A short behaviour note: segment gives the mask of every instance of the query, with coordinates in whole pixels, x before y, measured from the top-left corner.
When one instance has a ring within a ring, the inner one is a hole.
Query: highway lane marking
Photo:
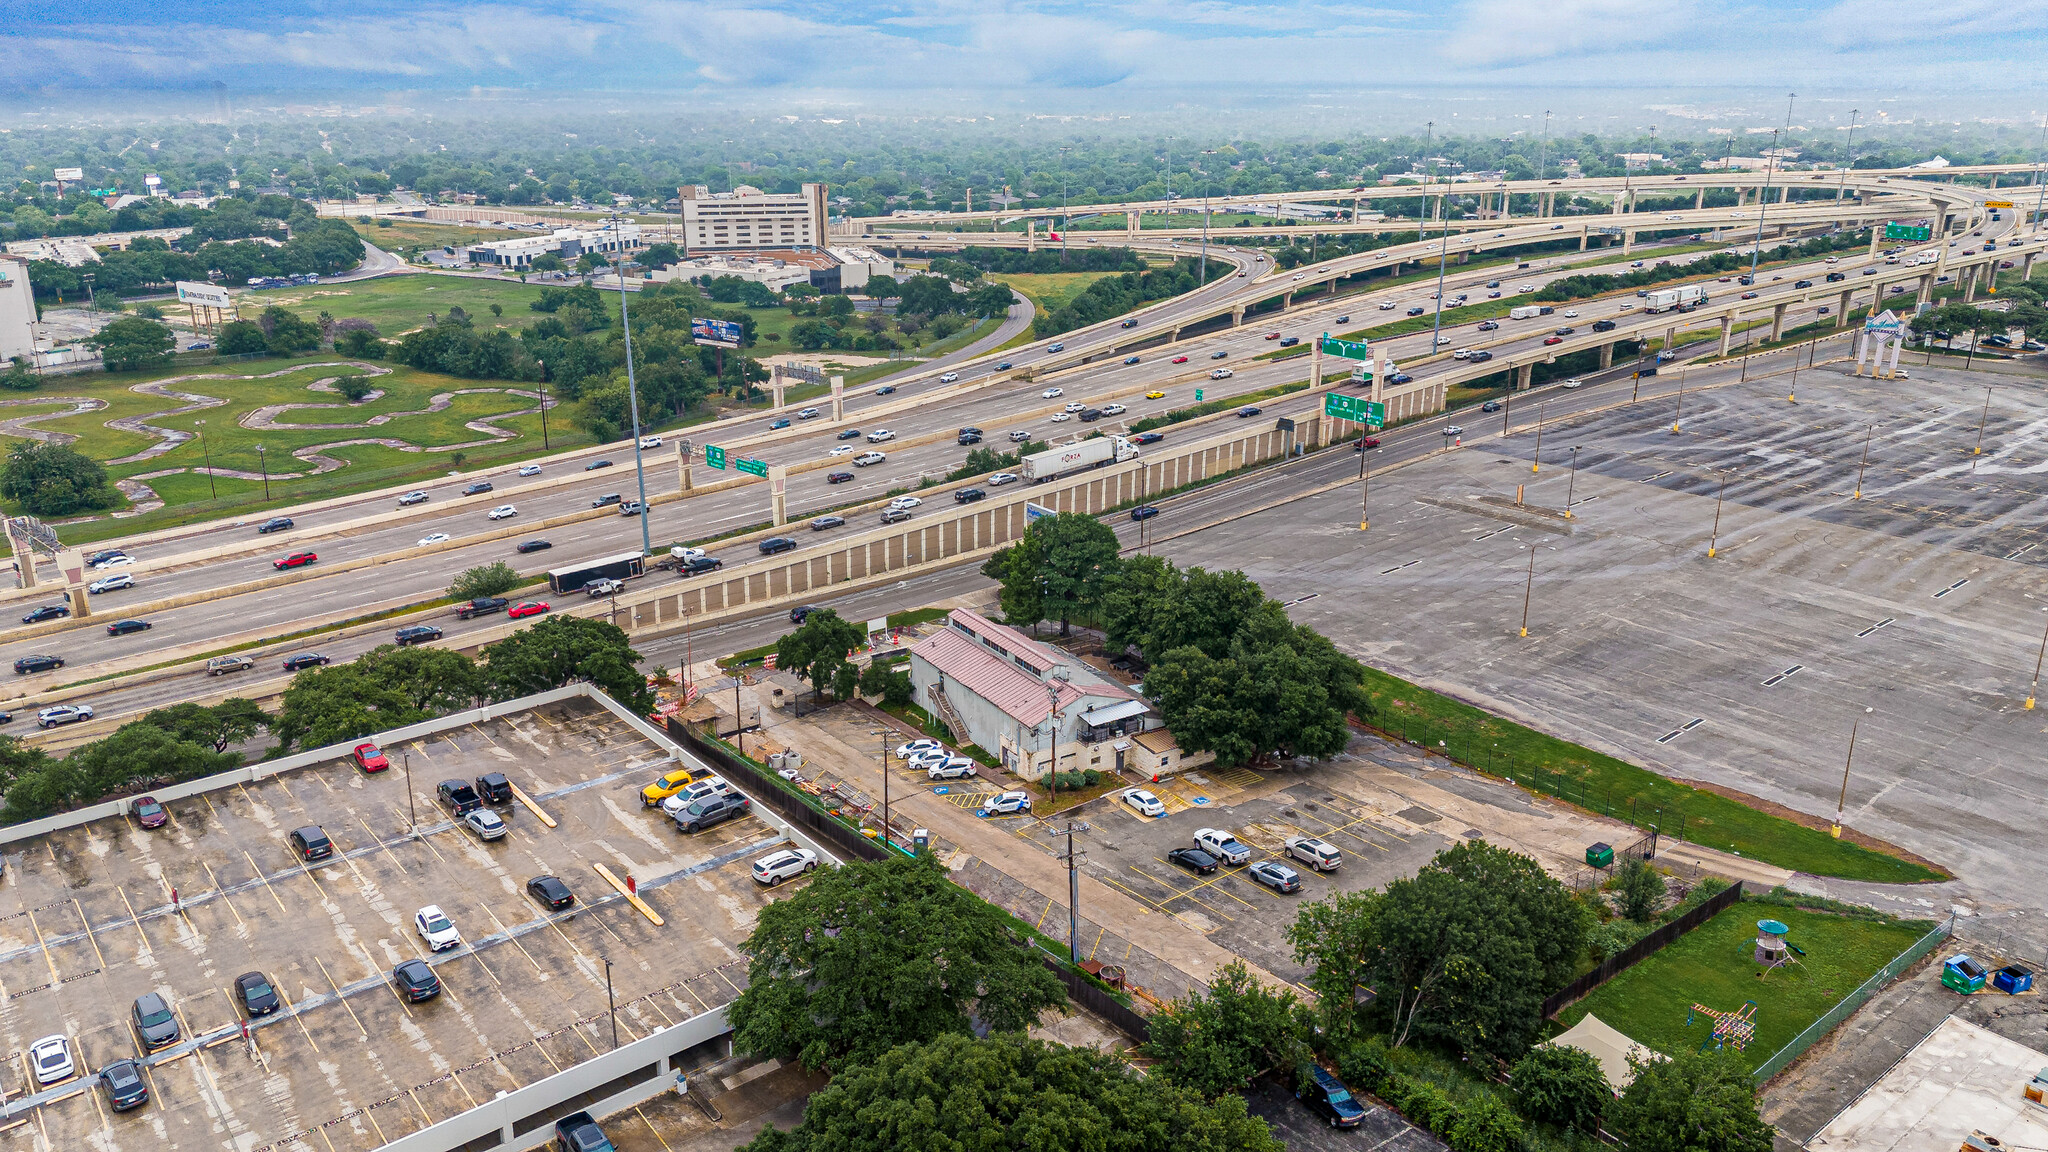
[[[2037,545],[2029,543],[2007,554],[2003,558],[2009,560],[2017,559],[2021,556],[2035,547]]]

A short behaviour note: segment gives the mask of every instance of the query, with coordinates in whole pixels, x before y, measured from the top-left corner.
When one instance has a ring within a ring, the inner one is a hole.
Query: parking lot
[[[736,950],[767,898],[748,875],[749,861],[782,836],[751,814],[689,836],[640,802],[638,791],[667,766],[667,752],[600,709],[574,700],[388,748],[391,769],[370,777],[345,760],[168,804],[170,823],[146,832],[130,818],[107,820],[10,846],[0,901],[0,1089],[10,1103],[8,1129],[42,1147],[302,1149],[317,1152],[372,1148],[610,1049],[609,983],[622,1043],[730,1001],[744,984],[744,959]],[[146,1061],[151,1102],[135,1113],[113,1115],[90,1076],[112,1060],[143,1056],[129,1012],[135,997],[156,991],[178,1017],[179,1038]],[[486,844],[435,805],[436,783],[503,771],[528,800],[497,805],[510,833]],[[69,1037],[81,1075],[37,1091],[24,1058],[30,1043],[52,1033]],[[276,1013],[253,1020],[245,1042],[236,976],[261,971],[284,1002]],[[436,999],[407,1004],[389,976],[397,963],[428,957],[444,989]],[[463,935],[460,946],[429,956],[412,918],[426,904],[439,904]],[[286,837],[307,824],[326,831],[336,854],[311,864],[299,860]],[[552,914],[525,891],[528,879],[560,876],[577,902]],[[644,910],[618,889],[635,880]]]

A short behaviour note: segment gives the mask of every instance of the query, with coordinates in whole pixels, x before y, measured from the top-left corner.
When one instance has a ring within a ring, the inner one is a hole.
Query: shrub
[[[1455,1152],[1514,1152],[1521,1148],[1523,1140],[1522,1124],[1512,1110],[1490,1093],[1481,1093],[1468,1098],[1459,1109],[1446,1135]]]
[[[1386,1077],[1381,1094],[1411,1121],[1433,1132],[1446,1133],[1457,1119],[1458,1108],[1444,1090],[1432,1083],[1398,1073]]]
[[[1386,1046],[1382,1038],[1373,1036],[1340,1046],[1335,1056],[1338,1073],[1345,1083],[1356,1091],[1378,1093],[1389,1072]]]
[[[1634,859],[1618,871],[1616,879],[1623,914],[1637,923],[1648,923],[1660,909],[1666,894],[1664,880],[1645,860]]]
[[[1589,956],[1598,963],[1627,949],[1646,934],[1650,927],[1624,919],[1615,919],[1595,925],[1589,932],[1587,937]]]
[[[1591,1132],[1600,1122],[1605,1108],[1612,1098],[1610,1087],[1596,1058],[1581,1050],[1554,1045],[1533,1048],[1514,1065],[1511,1080],[1520,1110],[1533,1121]]]
[[[368,397],[374,389],[369,379],[360,375],[343,375],[333,381],[334,388],[351,403],[358,403]]]
[[[466,600],[500,595],[522,585],[523,579],[507,562],[500,561],[470,568],[461,573],[449,586],[449,596],[455,599]]]

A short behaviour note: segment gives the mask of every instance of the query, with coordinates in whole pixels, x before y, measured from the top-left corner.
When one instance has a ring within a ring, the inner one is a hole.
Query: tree
[[[1758,1116],[1752,1079],[1733,1052],[1719,1050],[1687,1051],[1670,1060],[1631,1061],[1634,1079],[1607,1111],[1609,1124],[1624,1135],[1632,1152],[1768,1152],[1773,1146],[1773,1129]]]
[[[1192,643],[1157,654],[1149,649],[1147,683],[1164,719],[1185,749],[1214,752],[1223,765],[1240,763],[1273,750],[1285,755],[1330,756],[1344,749],[1350,738],[1347,715],[1369,713],[1361,666],[1312,629],[1290,623],[1279,603],[1265,599],[1239,620],[1224,655],[1216,656]],[[1185,601],[1179,597],[1153,604],[1153,631],[1214,643],[1217,638],[1205,630],[1204,597],[1194,596],[1187,623],[1166,619]],[[1226,594],[1211,603],[1231,603]]]
[[[1069,633],[1072,616],[1094,613],[1100,604],[1105,587],[1116,571],[1120,546],[1112,528],[1094,517],[1077,513],[1060,513],[1034,521],[1024,535],[1037,557],[1035,576],[1040,586],[1046,615],[1060,619],[1062,636]],[[1011,571],[1012,579],[1031,580],[1033,573]],[[1009,615],[1009,605],[1005,604],[1006,619],[1014,625],[1022,622]]]
[[[450,585],[448,595],[455,600],[469,600],[501,595],[520,586],[525,580],[505,561],[497,561],[489,564],[471,567],[460,573]]]
[[[1579,1049],[1549,1043],[1532,1049],[1512,1067],[1512,1084],[1520,1110],[1533,1121],[1590,1132],[1596,1128],[1613,1096],[1601,1066],[1591,1054]]]
[[[1229,1094],[1210,1104],[1184,1088],[1136,1078],[1119,1058],[1087,1048],[1072,1048],[1011,1034],[980,1039],[951,1034],[890,1049],[871,1062],[849,1066],[806,1101],[802,1123],[788,1131],[765,1127],[744,1152],[893,1152],[904,1149],[972,1149],[978,1152],[1138,1152],[1164,1148],[1194,1152],[1285,1152],[1265,1121],[1248,1114],[1243,1097]]]
[[[1256,1075],[1281,1068],[1291,1073],[1313,1061],[1307,1045],[1314,1025],[1310,1014],[1291,990],[1271,990],[1260,984],[1242,961],[1233,961],[1217,971],[1205,996],[1196,991],[1151,1017],[1145,1052],[1159,1060],[1156,1072],[1210,1100],[1245,1088]]]
[[[61,516],[118,506],[123,498],[109,483],[102,464],[66,446],[23,439],[13,444],[0,471],[0,495],[38,516]]]
[[[898,666],[876,660],[871,661],[861,673],[858,687],[862,695],[880,696],[886,706],[899,707],[910,703],[914,697],[914,686],[908,673]]]
[[[210,746],[217,752],[224,752],[232,745],[247,741],[269,726],[272,717],[252,701],[244,698],[230,698],[217,705],[207,706],[186,702],[146,713],[141,722],[162,729],[178,739],[196,744]]]
[[[0,388],[12,391],[32,391],[38,388],[41,382],[40,375],[32,371],[25,357],[15,356],[11,361],[5,374],[0,374]]]
[[[633,712],[645,715],[657,704],[636,664],[640,659],[624,631],[611,623],[568,615],[552,615],[485,648],[482,675],[492,699],[507,700],[555,688],[580,680],[589,682]]]
[[[1540,1033],[1542,998],[1568,980],[1584,947],[1590,912],[1531,858],[1471,840],[1446,849],[1412,878],[1395,880],[1381,893],[1349,893],[1304,906],[1288,933],[1297,962],[1309,967],[1332,1032],[1347,1033],[1369,1022],[1388,1029],[1397,1047],[1413,1036],[1442,1040],[1465,1051],[1516,1056]],[[1381,991],[1354,1019],[1353,990],[1361,985]]]
[[[109,372],[167,366],[176,343],[173,333],[162,323],[136,316],[124,316],[113,321],[84,342],[98,349]]]
[[[275,355],[317,349],[321,342],[322,335],[318,325],[279,305],[270,305],[260,315],[257,322],[265,332],[267,348]]]
[[[1615,879],[1621,898],[1621,911],[1630,919],[1639,923],[1647,923],[1660,910],[1666,894],[1666,887],[1662,878],[1648,862],[1641,859],[1632,859],[1617,872]]]
[[[1456,1119],[1445,1134],[1454,1152],[1520,1152],[1523,1146],[1523,1127],[1520,1120],[1510,1108],[1490,1093],[1477,1093],[1463,1101],[1458,1107]]]
[[[355,359],[382,360],[388,347],[373,328],[369,329],[350,329],[342,332],[335,342],[335,349],[338,353]]]
[[[817,609],[810,612],[799,627],[779,638],[776,646],[777,668],[792,672],[811,685],[814,693],[821,693],[831,684],[841,667],[848,665],[847,653],[864,645],[867,636],[861,626],[842,619],[834,609]]]
[[[369,396],[374,388],[368,377],[354,374],[338,376],[333,383],[335,390],[351,403],[361,402]]]
[[[736,1047],[746,1052],[801,1062],[806,1068],[847,1072],[898,1044],[923,1044],[948,1034],[968,1035],[976,1019],[995,1032],[1017,1032],[1029,1026],[1043,1009],[1065,1004],[1064,989],[1028,948],[1018,947],[1004,913],[953,883],[936,857],[892,857],[882,862],[858,862],[819,871],[799,893],[767,904],[742,949],[750,958],[749,984],[729,1009]]]
[[[533,258],[530,262],[530,267],[535,271],[561,271],[565,267],[564,263],[558,255],[551,253],[545,253]]]
[[[473,661],[459,653],[442,649],[383,645],[349,663],[300,672],[282,695],[281,707],[269,727],[282,752],[296,746],[319,747],[434,718],[444,712],[471,705],[476,698],[479,681]]]
[[[268,348],[267,338],[262,327],[253,321],[237,320],[223,324],[216,344],[217,350],[223,355],[239,355],[265,352]]]
[[[1038,576],[1043,541],[1033,538],[1028,531],[1019,542],[996,552],[982,565],[981,574],[999,582],[999,606],[1005,622],[1014,627],[1034,627],[1045,615],[1044,586]]]

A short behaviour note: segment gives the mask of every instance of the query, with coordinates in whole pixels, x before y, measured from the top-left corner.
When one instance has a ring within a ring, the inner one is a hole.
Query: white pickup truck
[[[1287,855],[1317,871],[1334,871],[1341,865],[1341,855],[1335,847],[1316,837],[1304,835],[1287,838],[1283,845]]]
[[[1201,828],[1193,833],[1193,846],[1207,852],[1226,864],[1241,865],[1249,863],[1252,850],[1226,831],[1210,828]]]

